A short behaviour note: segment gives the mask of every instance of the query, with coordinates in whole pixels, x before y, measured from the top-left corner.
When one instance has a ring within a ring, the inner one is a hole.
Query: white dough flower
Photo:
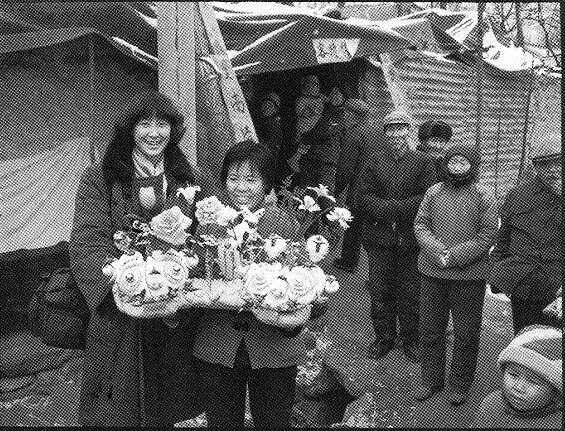
[[[314,199],[310,196],[306,195],[304,198],[301,205],[299,207],[300,210],[305,210],[311,212],[320,211],[321,209]]]
[[[308,253],[310,260],[314,263],[321,261],[327,254],[329,250],[329,244],[326,238],[321,235],[314,235],[309,237],[306,243],[306,249]]]
[[[337,221],[343,229],[347,229],[349,227],[349,223],[352,221],[353,217],[348,209],[336,207],[327,215],[328,221]]]

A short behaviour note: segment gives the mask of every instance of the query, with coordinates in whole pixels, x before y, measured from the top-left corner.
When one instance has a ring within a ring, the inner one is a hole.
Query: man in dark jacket
[[[364,169],[358,185],[357,203],[364,216],[363,243],[369,259],[369,272],[368,287],[371,297],[371,313],[376,339],[369,348],[369,356],[376,359],[383,357],[393,348],[397,337],[396,320],[398,315],[403,351],[409,360],[418,361],[418,297],[420,278],[417,268],[418,247],[413,230],[413,223],[424,194],[428,188],[436,182],[435,170],[430,160],[425,154],[409,149],[408,144],[411,121],[406,112],[394,111],[384,118],[385,147],[382,151],[376,152]]]
[[[452,136],[452,128],[446,123],[442,121],[428,120],[421,125],[418,129],[418,136],[419,144],[416,149],[429,155],[434,162],[436,170],[436,175],[438,179],[442,178],[443,168],[443,153]]]
[[[524,327],[534,324],[542,324],[558,326],[557,322],[543,313],[543,309],[554,300],[561,283],[561,271],[562,263],[561,242],[562,236],[561,221],[561,137],[558,133],[544,136],[544,141],[534,149],[531,155],[535,176],[510,191],[507,196],[501,211],[501,223],[496,244],[491,256],[491,269],[489,283],[494,292],[503,292],[510,297],[512,309],[514,332],[518,333]]]
[[[301,134],[301,147],[298,151],[303,153],[299,160],[300,183],[301,187],[317,187],[321,184],[325,185],[333,195],[335,187],[335,183],[337,164],[341,146],[342,115],[343,109],[341,102],[342,98],[336,97],[331,97],[330,102],[324,105],[320,120],[316,123],[312,129]]]
[[[337,166],[335,195],[339,196],[348,187],[345,206],[352,212],[353,219],[349,227],[344,233],[341,253],[341,257],[334,261],[334,267],[354,273],[359,260],[361,248],[361,234],[363,223],[362,214],[355,208],[355,189],[362,167],[368,160],[376,141],[382,142],[383,140],[371,135],[372,128],[367,123],[369,107],[364,101],[357,99],[348,99],[344,105],[344,127],[342,145]]]

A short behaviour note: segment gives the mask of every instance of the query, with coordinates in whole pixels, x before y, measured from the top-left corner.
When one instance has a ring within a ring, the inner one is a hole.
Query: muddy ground
[[[452,407],[447,403],[445,392],[423,403],[417,403],[412,395],[419,381],[419,366],[407,361],[397,348],[385,358],[378,361],[365,358],[365,350],[374,337],[369,318],[369,298],[363,284],[367,273],[366,259],[362,258],[359,271],[353,275],[335,271],[342,288],[330,299],[328,312],[312,329],[324,332],[324,340],[330,341],[324,346],[326,361],[329,367],[337,371],[340,382],[359,399],[350,405],[340,426],[371,427],[464,427],[469,425],[482,398],[498,387],[500,377],[495,364],[497,355],[512,337],[510,310],[508,303],[487,295],[484,307],[480,354],[476,378],[468,402],[461,407]],[[67,355],[66,361],[62,367],[36,375],[31,383],[16,391],[0,393],[0,426],[78,426],[77,409],[81,363],[82,359],[79,353]],[[312,401],[297,404],[296,425],[324,426],[331,425],[327,421],[340,422],[322,411],[325,403]],[[179,426],[205,426],[205,417],[185,422]],[[305,372],[315,370],[312,352],[305,360]],[[20,334],[19,342],[33,344],[29,335]],[[334,272],[328,265],[333,261],[331,257],[326,262],[327,270]]]

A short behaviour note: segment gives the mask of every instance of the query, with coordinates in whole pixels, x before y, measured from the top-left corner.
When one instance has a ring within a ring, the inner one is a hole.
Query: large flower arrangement
[[[114,246],[123,253],[120,258],[108,258],[101,271],[110,279],[116,305],[123,312],[136,317],[153,317],[157,315],[166,315],[177,310],[175,302],[182,298],[182,292],[192,273],[199,263],[198,255],[187,248],[185,244],[189,236],[189,230],[193,223],[192,219],[185,215],[181,207],[188,209],[194,199],[195,194],[200,188],[196,186],[190,186],[183,189],[179,189],[174,197],[175,205],[156,216],[149,222],[134,214],[127,214],[123,221],[123,230],[113,233]]]
[[[131,315],[140,315],[139,307],[147,308],[156,303],[181,299],[185,306],[200,306],[214,308],[240,309],[260,307],[281,312],[294,311],[313,303],[326,301],[328,295],[338,290],[339,286],[334,276],[327,275],[317,264],[328,254],[330,243],[323,234],[310,235],[305,241],[304,234],[317,224],[333,238],[339,229],[346,229],[352,218],[349,210],[335,206],[335,200],[324,186],[302,190],[296,189],[291,194],[286,184],[279,196],[279,204],[300,221],[300,228],[293,238],[284,238],[274,234],[264,238],[256,230],[266,209],[253,212],[244,207],[238,210],[224,204],[214,195],[196,203],[195,217],[200,225],[198,236],[188,232],[193,222],[175,206],[145,224],[133,216],[130,230],[117,232],[114,239],[117,247],[125,253],[107,265],[105,270],[114,280],[114,296],[118,295],[122,303],[128,304],[129,310],[121,309]],[[178,194],[189,197],[194,196],[193,189],[179,189]]]

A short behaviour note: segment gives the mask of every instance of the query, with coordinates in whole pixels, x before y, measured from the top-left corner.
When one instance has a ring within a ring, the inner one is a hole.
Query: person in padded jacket
[[[412,120],[404,111],[393,111],[385,117],[383,124],[385,143],[383,150],[375,152],[365,166],[356,185],[357,208],[363,217],[362,244],[367,253],[369,262],[369,276],[367,287],[371,297],[371,314],[376,340],[368,347],[368,356],[374,359],[381,359],[394,348],[397,335],[397,316],[399,321],[399,329],[404,355],[411,361],[418,362],[418,298],[420,281],[417,266],[418,247],[413,230],[414,218],[426,190],[436,182],[435,170],[430,159],[424,154],[409,148],[408,142]]]
[[[101,269],[109,256],[119,257],[120,253],[113,241],[114,232],[122,229],[123,216],[131,212],[148,219],[177,204],[176,191],[189,185],[199,185],[203,191],[197,193],[196,200],[206,197],[214,187],[212,178],[189,164],[179,146],[184,130],[184,118],[170,99],[161,93],[148,92],[136,95],[121,121],[116,122],[114,133],[101,164],[89,165],[81,177],[77,193],[73,223],[69,245],[70,265],[78,286],[87,302],[90,313],[79,400],[79,420],[83,426],[126,427],[151,427],[170,426],[183,420],[197,416],[203,411],[202,396],[198,386],[195,361],[191,353],[200,312],[196,309],[180,310],[175,324],[163,318],[136,319],[119,311],[112,293],[112,285]],[[195,208],[192,202],[182,211],[193,218]]]
[[[254,425],[259,428],[290,427],[291,412],[294,401],[298,361],[305,352],[305,347],[300,334],[303,326],[309,319],[319,317],[325,310],[324,306],[308,306],[295,313],[279,313],[256,309],[240,311],[206,309],[200,321],[194,347],[194,355],[198,360],[198,370],[205,396],[205,411],[209,427],[224,427],[239,429],[244,427],[246,394],[248,388],[250,408]],[[296,220],[273,203],[266,202],[266,198],[273,186],[273,158],[268,149],[262,145],[251,141],[233,144],[227,152],[223,162],[220,176],[229,205],[238,209],[244,205],[254,212],[264,208],[264,213],[257,224],[257,232],[265,238],[274,233],[288,239],[297,237],[300,226]]]
[[[422,376],[422,384],[415,394],[419,402],[431,397],[444,387],[446,360],[446,330],[450,310],[453,317],[454,334],[453,349],[449,380],[449,402],[456,406],[466,401],[469,388],[473,382],[479,345],[482,312],[488,269],[488,251],[495,239],[497,228],[496,202],[493,193],[486,187],[478,183],[480,156],[474,147],[467,145],[453,145],[447,149],[444,159],[445,180],[428,189],[418,211],[413,228],[421,250],[418,259],[418,268],[422,275],[420,294],[420,345]]]

